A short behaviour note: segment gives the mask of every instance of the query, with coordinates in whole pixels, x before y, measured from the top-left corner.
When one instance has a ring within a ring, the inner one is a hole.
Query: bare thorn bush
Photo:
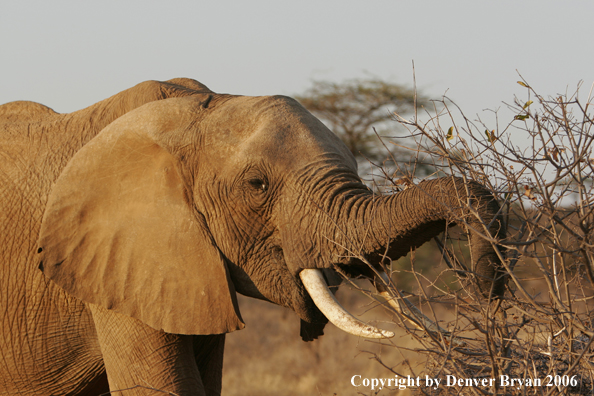
[[[495,379],[490,386],[420,386],[415,392],[430,395],[454,394],[471,395],[594,395],[594,196],[593,192],[594,158],[593,100],[591,90],[585,102],[580,99],[579,87],[574,93],[543,98],[524,80],[517,82],[525,88],[525,97],[505,106],[513,113],[505,118],[496,112],[494,124],[471,120],[446,96],[422,120],[418,118],[411,120],[395,115],[398,122],[406,127],[419,149],[415,156],[433,164],[437,176],[451,175],[480,182],[491,190],[498,200],[507,230],[507,238],[497,241],[484,232],[500,255],[508,281],[504,299],[488,301],[467,290],[463,283],[454,281],[467,269],[468,254],[459,242],[466,234],[463,226],[460,231],[450,230],[435,243],[442,251],[443,270],[438,270],[438,279],[424,275],[413,253],[406,263],[392,266],[393,278],[386,286],[393,296],[401,296],[402,278],[408,279],[407,288],[415,294],[408,297],[430,318],[440,324],[443,330],[420,329],[404,319],[406,314],[384,305],[395,317],[394,323],[408,331],[422,346],[415,350],[426,357],[426,367],[409,367],[414,376],[440,378],[443,385],[449,376],[466,379]],[[401,180],[414,180],[410,173],[406,179],[387,177],[388,183],[396,191],[402,188]],[[380,365],[395,374],[395,363],[375,356]],[[467,201],[461,201],[459,206],[467,206],[467,215],[474,215]],[[490,225],[483,223],[486,231]],[[398,339],[392,345],[397,348]]]

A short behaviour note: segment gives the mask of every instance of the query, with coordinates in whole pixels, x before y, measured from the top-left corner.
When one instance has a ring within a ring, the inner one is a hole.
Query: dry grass
[[[325,396],[357,394],[357,389],[351,385],[351,377],[358,374],[365,378],[387,377],[391,375],[374,359],[376,355],[403,374],[410,374],[409,364],[418,371],[424,364],[424,358],[407,348],[414,349],[420,345],[403,330],[392,324],[393,317],[381,307],[369,308],[369,299],[360,293],[343,286],[337,296],[347,309],[365,320],[379,320],[378,325],[383,328],[395,330],[397,334],[393,340],[400,348],[393,348],[392,344],[384,345],[347,334],[330,324],[326,326],[325,335],[314,342],[303,342],[299,336],[299,319],[293,312],[269,303],[247,298],[240,298],[240,308],[247,325],[245,329],[227,336],[224,367],[223,394],[231,396],[321,395]],[[383,391],[382,395],[397,394]],[[404,396],[409,393],[397,393]]]

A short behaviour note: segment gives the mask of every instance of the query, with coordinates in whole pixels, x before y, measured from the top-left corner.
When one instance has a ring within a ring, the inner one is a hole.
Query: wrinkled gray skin
[[[439,233],[459,209],[458,199],[469,199],[488,223],[494,218],[499,206],[479,184],[464,185],[457,179],[440,179],[426,182],[394,195],[378,198],[358,178],[356,163],[348,149],[327,128],[290,97],[246,97],[216,94],[195,80],[177,79],[166,82],[145,82],[90,107],[71,114],[58,114],[44,106],[30,102],[15,102],[0,106],[0,218],[1,222],[0,311],[2,322],[0,341],[0,395],[92,395],[139,385],[161,389],[180,395],[220,394],[224,334],[243,327],[235,296],[236,292],[289,307],[302,319],[302,338],[309,340],[321,335],[326,320],[305,291],[298,275],[303,268],[330,268],[337,264],[353,276],[364,271],[345,249],[366,255],[376,265],[382,252],[396,259]],[[472,254],[484,294],[490,290],[498,260],[488,244],[471,235]],[[330,284],[339,284],[331,268],[324,271]],[[494,290],[500,295],[504,281],[497,281]],[[497,237],[499,224],[496,220],[491,233]],[[138,387],[131,394],[145,394]],[[475,219],[468,220],[481,230]]]

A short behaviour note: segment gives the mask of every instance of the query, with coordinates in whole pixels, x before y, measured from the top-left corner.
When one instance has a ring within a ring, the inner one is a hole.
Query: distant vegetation
[[[338,82],[313,80],[310,88],[296,97],[302,105],[325,123],[346,145],[362,166],[370,162],[382,166],[387,166],[386,161],[402,164],[416,162],[414,152],[400,147],[411,140],[397,142],[393,139],[381,140],[388,134],[390,138],[406,133],[406,129],[396,130],[395,114],[410,115],[430,102],[423,95],[417,95],[413,89],[377,78],[353,79]]]

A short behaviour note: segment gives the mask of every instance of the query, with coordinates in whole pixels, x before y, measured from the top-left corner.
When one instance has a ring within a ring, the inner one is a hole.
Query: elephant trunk
[[[460,178],[447,177],[422,182],[393,195],[380,197],[369,195],[351,205],[350,210],[342,211],[340,224],[346,225],[344,235],[349,240],[342,244],[362,253],[374,262],[378,262],[384,254],[392,259],[396,259],[407,254],[410,250],[418,247],[445,230],[447,224],[456,223],[468,229],[473,273],[478,277],[477,283],[482,294],[500,296],[504,293],[505,278],[502,274],[501,263],[492,243],[492,239],[505,238],[505,229],[499,214],[499,206],[492,194],[481,185],[475,182],[466,183]]]
[[[385,196],[376,195],[354,180],[317,187],[320,192],[332,198],[325,201],[326,205],[312,205],[313,210],[323,212],[322,216],[303,216],[297,211],[280,231],[285,243],[284,252],[287,264],[294,274],[298,274],[309,296],[330,321],[345,331],[369,337],[390,337],[387,332],[367,326],[348,316],[328,292],[316,293],[315,288],[322,290],[322,286],[311,285],[307,278],[322,278],[319,274],[309,276],[318,269],[330,267],[337,264],[349,274],[356,274],[358,258],[365,257],[374,265],[379,263],[384,255],[394,259],[404,256],[411,250],[420,246],[445,230],[447,224],[456,223],[468,229],[471,248],[472,271],[477,277],[478,290],[485,296],[499,297],[503,295],[505,283],[500,261],[491,241],[505,237],[505,229],[499,214],[499,206],[495,198],[486,188],[475,182],[466,183],[460,178],[447,177],[422,182],[396,194]],[[316,316],[304,306],[293,307],[307,323]],[[377,289],[383,296],[388,291]],[[303,239],[303,235],[310,235],[310,239]],[[340,325],[344,318],[347,326]]]

